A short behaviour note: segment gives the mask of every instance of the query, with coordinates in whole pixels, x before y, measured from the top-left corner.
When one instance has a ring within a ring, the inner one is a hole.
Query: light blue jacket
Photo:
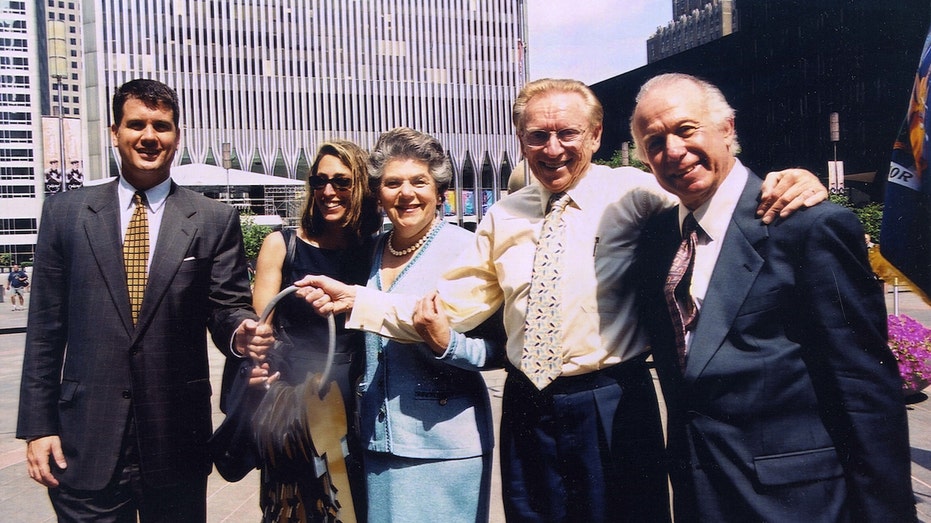
[[[486,385],[479,370],[503,359],[504,338],[483,340],[452,331],[452,340],[445,354],[439,358],[426,344],[404,344],[366,333],[366,369],[358,390],[360,397],[360,431],[363,445],[370,451],[387,452],[397,456],[430,459],[451,459],[480,456],[491,452],[494,438],[490,405]],[[462,249],[474,241],[472,233],[452,225],[442,223],[432,231],[428,240],[398,277],[390,289],[382,289],[378,275],[387,234],[379,238],[367,287],[420,297],[435,289],[436,282]],[[491,320],[502,321],[496,314]]]

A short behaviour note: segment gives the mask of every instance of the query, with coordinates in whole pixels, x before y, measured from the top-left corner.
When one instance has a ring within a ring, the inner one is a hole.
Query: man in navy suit
[[[114,182],[63,193],[45,201],[37,244],[20,395],[17,437],[27,440],[28,475],[47,488],[59,521],[138,521],[173,522],[206,520],[206,479],[212,467],[206,443],[212,433],[209,372],[206,333],[209,328],[216,345],[230,357],[248,357],[263,352],[273,340],[269,326],[259,326],[252,308],[239,217],[235,209],[178,186],[169,179],[171,162],[180,142],[178,98],[172,88],[152,80],[132,80],[119,88],[113,100],[112,142],[122,158],[122,175]],[[144,192],[149,235],[147,281],[137,318],[132,311],[121,246],[134,209],[136,192]]]
[[[739,162],[733,110],[716,87],[689,75],[666,74],[648,81],[641,89],[630,125],[640,155],[664,188],[680,197],[681,205],[652,219],[641,238],[645,324],[651,329],[653,352],[668,406],[668,445],[674,464],[672,476],[677,521],[914,521],[916,517],[911,487],[908,430],[896,362],[888,348],[884,297],[868,263],[862,228],[853,213],[829,203],[802,210],[786,220],[763,225],[754,215],[760,180]],[[698,230],[688,295],[680,295],[681,307],[663,293],[689,215],[697,220]],[[697,307],[697,322],[682,330],[685,344],[676,341],[676,324],[686,324],[691,307]]]

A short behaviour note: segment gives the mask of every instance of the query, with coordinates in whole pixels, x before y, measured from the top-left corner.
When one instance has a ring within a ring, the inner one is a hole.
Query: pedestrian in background
[[[18,264],[14,264],[10,273],[7,278],[6,289],[11,291],[11,302],[13,311],[25,310],[25,292],[28,290],[29,280],[27,273]],[[16,304],[18,300],[19,305]]]

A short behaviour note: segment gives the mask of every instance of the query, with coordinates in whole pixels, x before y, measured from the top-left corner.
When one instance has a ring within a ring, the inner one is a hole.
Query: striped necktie
[[[136,324],[143,299],[146,284],[149,247],[149,232],[145,192],[137,191],[134,196],[135,208],[127,230],[123,244],[123,256],[131,307],[133,324]]]
[[[563,328],[560,308],[562,303],[560,274],[565,238],[565,224],[561,217],[571,198],[566,193],[557,193],[552,195],[549,201],[550,208],[544,219],[541,236],[535,252],[528,301],[525,329],[524,349],[521,360],[521,370],[540,391],[558,377],[562,369],[562,354]]]
[[[687,347],[685,338],[686,332],[693,330],[697,321],[697,308],[691,295],[690,289],[699,227],[692,213],[688,213],[682,224],[682,239],[666,280],[664,289],[668,309],[673,323],[676,339],[679,367],[684,370],[686,361]]]

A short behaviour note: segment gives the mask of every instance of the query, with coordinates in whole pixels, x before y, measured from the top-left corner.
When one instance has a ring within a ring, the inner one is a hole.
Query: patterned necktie
[[[133,325],[137,321],[142,302],[146,284],[149,247],[149,233],[145,194],[138,190],[134,196],[135,208],[127,230],[123,244],[123,255],[130,300]]]
[[[565,226],[562,215],[570,200],[569,196],[563,193],[552,194],[550,201],[550,209],[545,217],[540,239],[535,251],[529,295],[525,332],[524,349],[521,360],[521,369],[537,388],[542,390],[562,372],[562,330],[560,309],[561,301],[560,282],[561,256],[564,250]]]
[[[687,349],[685,338],[686,332],[691,331],[694,327],[697,320],[697,309],[691,295],[690,290],[699,227],[692,213],[689,213],[683,221],[682,230],[682,240],[674,259],[665,283],[665,295],[668,308],[674,327],[676,338],[679,365],[681,369],[685,368]]]

